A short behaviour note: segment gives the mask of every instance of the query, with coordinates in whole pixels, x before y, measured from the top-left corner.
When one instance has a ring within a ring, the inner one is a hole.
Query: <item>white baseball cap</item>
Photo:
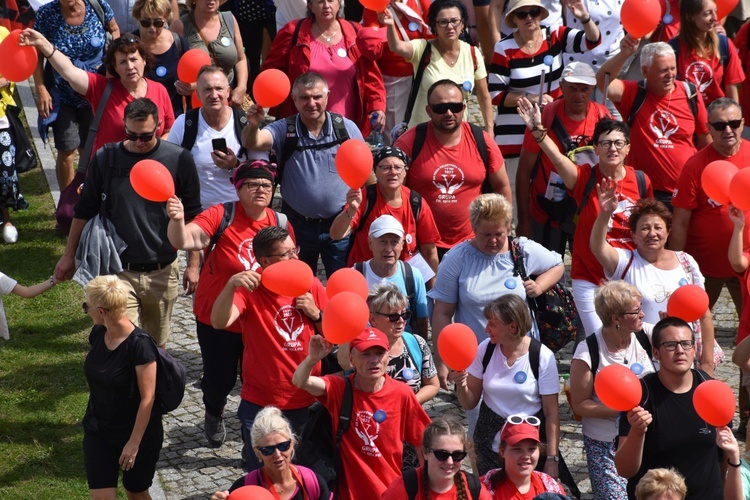
[[[596,86],[596,75],[592,67],[584,62],[576,61],[568,64],[563,70],[561,79],[569,83],[578,83],[592,86]]]
[[[379,217],[370,225],[369,236],[377,238],[387,234],[395,234],[402,238],[404,237],[404,230],[402,224],[394,217],[386,214]]]

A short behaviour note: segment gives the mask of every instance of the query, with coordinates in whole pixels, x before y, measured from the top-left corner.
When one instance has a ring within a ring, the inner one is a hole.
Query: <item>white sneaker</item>
[[[3,225],[3,230],[2,232],[4,241],[9,244],[16,243],[18,239],[18,232],[14,225],[7,223]]]

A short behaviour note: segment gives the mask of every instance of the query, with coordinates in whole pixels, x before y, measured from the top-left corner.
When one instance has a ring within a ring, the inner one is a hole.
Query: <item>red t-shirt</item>
[[[659,19],[660,22],[659,29],[655,30],[651,38],[651,42],[667,42],[679,34],[680,26],[680,17],[679,4],[680,0],[659,0],[661,13]],[[668,24],[664,25],[663,22],[664,17],[668,12],[672,17],[672,22]]]
[[[648,92],[642,107],[637,113],[632,127],[630,140],[632,145],[627,161],[633,167],[644,171],[652,181],[654,190],[673,192],[678,177],[684,165],[697,151],[693,142],[694,133],[707,134],[707,116],[702,96],[698,94],[698,116],[693,116],[683,84],[677,83],[673,92],[661,97]],[[622,81],[623,93],[621,101],[615,105],[625,120],[629,117],[638,87],[638,82]]]
[[[260,220],[256,221],[248,217],[239,202],[235,202],[234,218],[231,225],[226,228],[202,268],[194,302],[194,313],[199,322],[209,325],[212,307],[216,298],[233,275],[246,270],[258,271],[259,265],[255,259],[252,248],[253,237],[264,227],[278,225],[276,211],[266,207],[266,215]],[[210,238],[217,232],[224,216],[223,204],[217,204],[202,212],[192,221]],[[237,333],[241,333],[240,322],[236,322],[225,329]],[[287,228],[293,241],[295,237],[292,227],[288,223]]]
[[[388,488],[382,495],[381,500],[408,500],[409,498],[406,491],[403,477],[398,477]],[[429,500],[458,500],[458,495],[456,486],[454,485],[447,491],[443,493],[439,493],[429,489]],[[419,491],[415,500],[425,500],[423,477],[424,466],[416,469],[417,477],[417,483],[419,486]],[[484,486],[480,484],[480,491],[478,500],[491,500],[491,496]],[[467,498],[471,498],[468,482],[464,473],[462,473],[464,488]]]
[[[468,122],[461,122],[462,140],[455,146],[450,147],[441,145],[436,138],[431,125],[428,124],[425,142],[418,157],[412,161],[405,180],[405,184],[418,192],[432,209],[440,236],[436,243],[439,248],[450,248],[461,242],[474,236],[468,217],[468,207],[472,200],[481,194],[481,188],[486,176],[485,168]],[[483,131],[489,155],[489,171],[492,175],[504,167],[504,160],[493,138],[488,133]],[[394,144],[411,157],[416,133],[416,126],[406,132]]]
[[[558,484],[554,484],[551,488],[546,485],[538,471],[533,471],[531,477],[531,484],[529,490],[525,493],[520,493],[515,485],[507,478],[499,484],[494,493],[493,499],[497,500],[531,500],[538,495],[549,491],[555,493],[565,494],[564,489]]]
[[[716,99],[725,96],[724,90],[727,84],[735,85],[744,81],[745,75],[736,48],[731,39],[728,39],[728,49],[729,55],[725,72],[720,56],[716,55],[710,59],[701,58],[696,55],[694,50],[684,44],[680,44],[680,54],[678,61],[677,76],[679,80],[685,80],[693,83],[702,94],[704,100],[704,104],[708,105]]]
[[[124,129],[124,111],[126,106],[135,99],[124,87],[119,78],[113,78],[113,86],[102,116],[99,130],[94,141],[93,151],[100,149],[104,144],[125,140]],[[160,137],[167,131],[171,129],[175,119],[169,95],[162,84],[145,78],[147,85],[146,97],[154,102],[158,109],[158,118],[160,122],[156,135]],[[97,107],[108,82],[108,77],[94,73],[87,73],[88,79],[88,87],[85,96],[94,111]]]
[[[592,137],[595,126],[599,119],[604,116],[611,117],[611,115],[605,106],[594,102],[589,102],[586,119],[578,121],[572,120],[564,113],[564,101],[560,100],[559,105],[555,106],[555,114],[561,121],[570,138],[576,143],[582,146],[588,144]],[[541,224],[545,224],[550,216],[539,206],[538,195],[545,196],[551,172],[555,172],[554,167],[546,154],[542,154],[538,169],[530,187],[529,200],[529,213],[532,219]],[[524,136],[523,149],[533,154],[541,154],[541,149],[528,129]],[[546,119],[543,115],[543,122],[550,132],[549,136],[560,150],[563,151],[562,144],[551,128],[552,118]],[[555,221],[551,221],[552,228],[560,225]]]
[[[350,428],[344,433],[340,450],[343,471],[338,485],[340,500],[377,499],[401,474],[403,458],[403,445],[405,441],[419,448],[424,430],[431,421],[407,384],[395,381],[386,375],[383,387],[375,393],[366,393],[355,388],[354,375],[349,375],[353,390],[353,401]],[[328,410],[332,417],[333,436],[336,434],[345,382],[341,377],[331,375],[323,377],[326,387],[326,395],[317,398]],[[379,411],[385,412],[385,419],[377,423],[375,415]]]
[[[750,142],[742,140],[739,152],[731,157],[721,156],[710,144],[691,158],[686,164],[677,182],[672,201],[674,207],[692,210],[684,250],[694,257],[703,275],[718,278],[730,278],[735,276],[726,252],[717,252],[717,249],[724,249],[728,248],[734,226],[728,215],[728,207],[709,199],[702,187],[701,176],[706,166],[713,161],[722,160],[731,162],[739,168],[750,166]],[[750,248],[750,228],[745,228],[743,248]]]
[[[263,407],[271,405],[283,410],[298,409],[309,406],[314,402],[314,398],[307,392],[298,388],[292,384],[292,377],[297,367],[307,357],[309,340],[315,331],[312,321],[302,312],[295,308],[295,298],[280,296],[270,291],[262,284],[252,293],[243,288],[238,288],[234,295],[234,305],[239,309],[240,315],[238,321],[242,328],[244,349],[242,366],[243,380],[241,395],[243,399]],[[327,302],[327,296],[323,285],[315,277],[311,291],[315,303],[319,309],[324,310]],[[319,363],[312,372],[313,376],[320,373]]]
[[[373,255],[368,243],[368,236],[371,223],[380,216],[387,214],[392,216],[398,220],[404,228],[405,234],[405,243],[399,259],[404,261],[408,260],[419,250],[418,246],[423,244],[436,243],[440,237],[429,205],[423,201],[419,213],[419,220],[415,222],[414,216],[409,199],[411,191],[406,186],[401,186],[402,206],[398,208],[390,207],[382,196],[379,189],[375,189],[377,194],[375,205],[361,230],[356,234],[348,260],[348,266],[352,266],[357,262],[363,262],[371,259]],[[366,189],[362,188],[363,200],[349,226],[354,229],[358,226],[366,208]]]
[[[750,335],[750,307],[742,307],[738,328],[737,339],[737,344]],[[740,282],[742,294],[742,304],[750,304],[750,292],[748,288],[748,279],[750,279],[750,268],[741,274],[736,274]],[[744,252],[746,258],[750,259],[750,253]]]
[[[745,23],[734,36],[734,43],[738,52],[738,56],[745,72],[750,71],[750,50],[748,50],[750,24]],[[740,84],[739,97],[743,116],[750,116],[750,83],[747,79]]]
[[[606,279],[601,265],[591,251],[589,241],[592,227],[600,211],[596,188],[594,188],[581,212],[574,236],[571,269],[571,278],[585,280],[597,285]],[[610,220],[607,235],[607,240],[614,248],[634,249],[635,247],[628,224],[631,207],[640,199],[634,167],[626,166],[626,175],[623,180],[618,182],[618,206]],[[578,178],[571,194],[580,206],[587,183],[592,174],[592,168],[588,165],[578,165]],[[651,183],[647,175],[646,180],[648,197],[654,196]],[[598,166],[596,169],[597,183],[601,183],[604,179]]]

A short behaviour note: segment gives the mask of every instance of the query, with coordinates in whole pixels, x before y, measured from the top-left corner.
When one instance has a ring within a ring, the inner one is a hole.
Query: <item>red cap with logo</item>
[[[389,342],[385,334],[377,328],[367,327],[360,335],[351,341],[350,348],[356,348],[358,351],[363,352],[372,347],[381,347],[386,350],[389,350]]]

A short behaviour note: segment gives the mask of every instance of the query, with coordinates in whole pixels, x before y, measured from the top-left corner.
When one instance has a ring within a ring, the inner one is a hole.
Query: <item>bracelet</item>
[[[591,20],[591,16],[590,16],[585,20],[581,20],[580,22],[585,25],[586,24],[588,24]]]
[[[54,276],[50,276],[49,281],[49,282],[52,288],[53,287],[55,286],[54,277]]]
[[[741,465],[741,463],[736,463],[738,464],[731,463],[729,459],[727,459],[727,464],[730,466],[735,468],[739,468]]]
[[[541,136],[539,138],[535,137],[534,138],[535,142],[537,143],[541,143],[546,138],[547,134],[547,129],[540,125],[537,125],[531,130],[532,134],[537,131],[542,132]]]
[[[350,216],[348,212],[348,208],[351,206],[348,204],[343,207],[342,212],[349,220],[353,220],[354,215]],[[355,213],[356,215],[356,210]]]
[[[550,460],[556,462],[556,463],[560,461],[560,459],[558,455],[547,455],[547,460]]]
[[[51,58],[57,51],[56,45],[55,47],[53,44],[53,50],[48,57],[47,55],[46,58],[47,60],[51,59]]]

